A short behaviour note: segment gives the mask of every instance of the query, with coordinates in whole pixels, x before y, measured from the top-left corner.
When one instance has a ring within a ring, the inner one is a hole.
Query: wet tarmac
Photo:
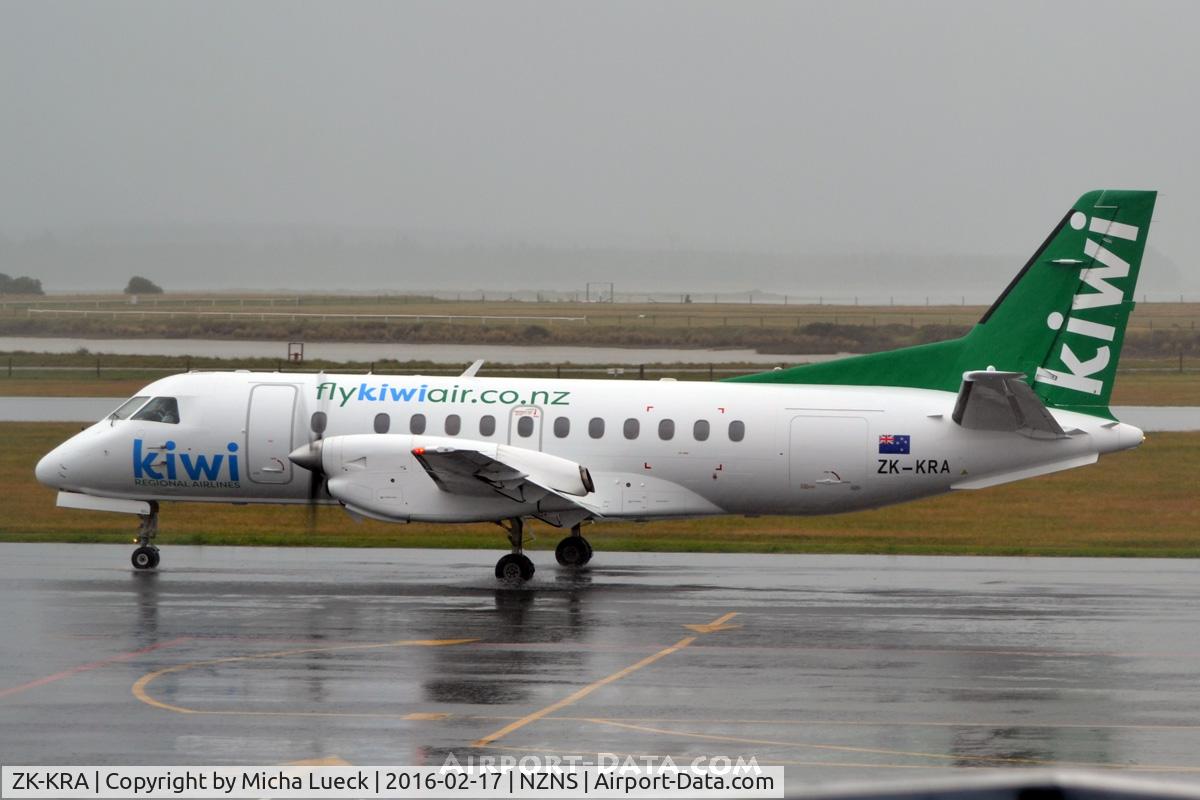
[[[102,419],[123,404],[129,398],[95,397],[33,397],[0,397],[0,422],[92,422]]]
[[[489,575],[498,552],[167,547],[158,573],[134,573],[125,546],[3,544],[0,555],[0,759],[9,764],[267,764],[333,758],[354,764],[441,764],[451,752],[455,757],[592,754],[757,757],[760,763],[784,764],[792,789],[828,782],[910,779],[952,770],[1052,766],[1112,769],[1200,783],[1200,569],[1195,561],[598,553],[590,571],[559,570],[548,552],[533,553],[540,571],[525,589],[501,589]]]

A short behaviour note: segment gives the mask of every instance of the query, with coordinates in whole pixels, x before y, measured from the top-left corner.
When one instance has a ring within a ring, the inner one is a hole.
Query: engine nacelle
[[[353,512],[368,517],[393,521],[484,521],[531,514],[553,508],[562,509],[573,507],[570,502],[544,490],[516,498],[492,487],[487,481],[469,479],[470,492],[447,491],[439,485],[413,453],[429,453],[431,457],[448,453],[470,454],[499,462],[509,473],[526,475],[531,481],[554,492],[582,496],[591,491],[590,474],[576,463],[541,452],[473,440],[407,435],[363,435],[331,436],[315,444],[302,447],[291,453],[291,460],[299,466],[323,473],[329,494]]]

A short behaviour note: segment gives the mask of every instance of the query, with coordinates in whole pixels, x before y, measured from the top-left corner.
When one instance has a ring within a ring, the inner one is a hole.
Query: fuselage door
[[[542,450],[542,430],[543,414],[540,406],[515,406],[510,413],[510,421],[508,437],[508,444],[535,450]]]
[[[250,480],[257,483],[276,484],[288,484],[292,479],[292,465],[288,457],[294,448],[293,439],[293,419],[296,401],[296,388],[290,385],[262,384],[253,387],[251,391],[247,426],[247,450],[246,467]]]
[[[854,417],[817,416],[794,416],[790,422],[789,452],[790,481],[793,490],[799,490],[806,501],[810,496],[814,503],[820,505],[860,490],[866,478],[868,448],[868,424],[865,418]]]

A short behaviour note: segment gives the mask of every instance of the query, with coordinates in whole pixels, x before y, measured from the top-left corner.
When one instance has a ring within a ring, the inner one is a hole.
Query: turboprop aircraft
[[[1088,192],[1075,203],[979,322],[963,338],[714,382],[554,380],[477,377],[478,362],[459,377],[192,371],[155,381],[101,420],[47,454],[35,468],[39,481],[58,490],[59,507],[132,513],[141,518],[132,566],[150,570],[160,563],[155,539],[162,502],[341,504],[351,515],[392,522],[495,522],[505,527],[511,549],[496,565],[497,578],[515,583],[532,578],[535,564],[523,553],[525,521],[533,518],[570,531],[555,549],[560,565],[582,567],[593,555],[580,527],[590,520],[647,520],[714,515],[816,515],[868,509],[958,490],[975,490],[1093,463],[1101,455],[1138,446],[1143,432],[1114,418],[1108,405],[1156,195],[1149,191]]]

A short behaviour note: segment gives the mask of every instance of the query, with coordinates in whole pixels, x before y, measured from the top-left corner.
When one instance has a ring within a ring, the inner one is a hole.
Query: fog
[[[131,273],[145,273],[168,288],[418,289],[582,289],[587,281],[613,281],[618,291],[771,291],[801,295],[933,295],[985,300],[1000,290],[1077,196],[1092,188],[1153,188],[1161,191],[1140,293],[1200,299],[1200,275],[1187,245],[1199,210],[1195,85],[1200,59],[1194,40],[1200,8],[1193,3],[709,3],[691,2],[515,3],[84,3],[0,3],[0,271],[40,277],[48,290],[120,288]]]

